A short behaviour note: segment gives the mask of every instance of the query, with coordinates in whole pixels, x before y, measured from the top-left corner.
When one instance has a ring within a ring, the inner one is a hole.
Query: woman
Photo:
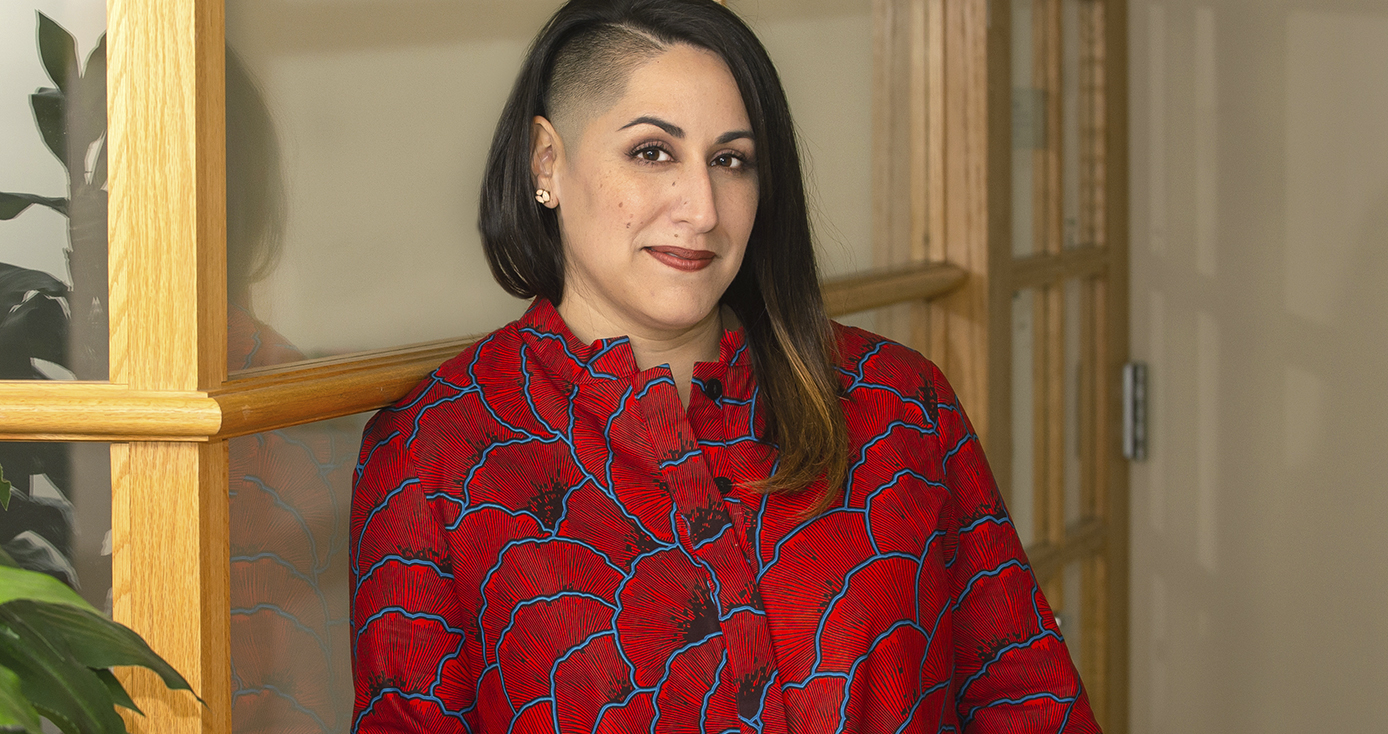
[[[964,415],[939,370],[914,352],[862,331],[829,324],[821,304],[790,115],[774,69],[756,38],[731,12],[710,0],[575,0],[559,10],[534,43],[496,131],[483,190],[480,227],[494,275],[513,294],[536,299],[527,313],[449,362],[367,428],[352,517],[357,730],[363,731],[578,732],[1097,731],[1086,698]]]

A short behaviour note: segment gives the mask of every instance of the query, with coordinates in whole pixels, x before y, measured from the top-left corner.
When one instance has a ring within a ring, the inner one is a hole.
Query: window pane
[[[486,332],[518,316],[526,304],[503,293],[494,283],[482,253],[475,223],[480,182],[491,135],[529,39],[558,4],[552,0],[521,0],[506,3],[426,4],[331,2],[282,4],[227,0],[228,81],[228,261],[232,340],[259,331],[263,353],[232,345],[232,352],[250,356],[250,363],[229,362],[233,369]]]
[[[1014,293],[1012,301],[1011,421],[1012,439],[1012,467],[1008,508],[1015,527],[1024,546],[1029,546],[1037,540],[1036,533],[1037,522],[1036,513],[1037,477],[1036,467],[1037,333],[1035,318],[1036,293],[1030,289]]]
[[[825,276],[840,275],[873,267],[872,226],[873,166],[873,0],[822,0],[811,4],[794,0],[729,0],[726,4],[748,22],[768,50],[786,91],[799,137],[820,269]]]
[[[0,467],[13,489],[8,510],[0,510],[0,547],[24,568],[46,572],[69,584],[97,608],[110,612],[111,566],[111,491],[109,443],[0,442]]]
[[[0,379],[107,379],[107,195],[105,189],[105,2],[101,0],[37,0],[33,2],[0,4],[0,163],[0,321]],[[52,61],[50,69],[41,61],[40,46]]]
[[[237,438],[230,440],[231,658],[233,681],[233,730],[239,734],[254,732],[311,731],[343,732],[349,730],[352,702],[349,625],[348,529],[352,475],[366,414]]]

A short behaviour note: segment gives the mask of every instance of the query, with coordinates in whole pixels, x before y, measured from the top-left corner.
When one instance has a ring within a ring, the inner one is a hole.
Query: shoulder
[[[834,323],[838,353],[838,367],[848,394],[860,389],[884,390],[900,394],[904,398],[933,401],[942,400],[954,401],[954,394],[940,369],[931,361],[914,349],[860,328]]]
[[[447,418],[470,409],[471,403],[460,398],[476,390],[479,376],[506,374],[518,370],[521,340],[517,321],[480,338],[458,354],[442,364],[413,387],[404,397],[378,412],[368,423],[363,434],[362,461],[366,461],[373,446],[399,436],[405,437],[407,445],[414,443],[422,429],[428,431],[427,423],[436,423],[432,415]],[[469,425],[467,421],[447,420],[454,424]],[[425,421],[425,413],[431,413],[431,418]]]

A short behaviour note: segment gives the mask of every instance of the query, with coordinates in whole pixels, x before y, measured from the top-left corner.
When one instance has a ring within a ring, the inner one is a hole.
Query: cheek
[[[748,236],[754,223],[758,206],[759,192],[755,179],[748,181],[737,181],[725,186],[725,192],[719,208],[720,221],[724,224],[730,235],[735,236],[745,241]]]

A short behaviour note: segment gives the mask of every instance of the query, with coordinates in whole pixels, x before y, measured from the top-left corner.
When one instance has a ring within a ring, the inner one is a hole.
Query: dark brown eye
[[[665,162],[673,159],[669,152],[657,145],[652,145],[638,149],[634,153],[634,157],[644,162]]]

